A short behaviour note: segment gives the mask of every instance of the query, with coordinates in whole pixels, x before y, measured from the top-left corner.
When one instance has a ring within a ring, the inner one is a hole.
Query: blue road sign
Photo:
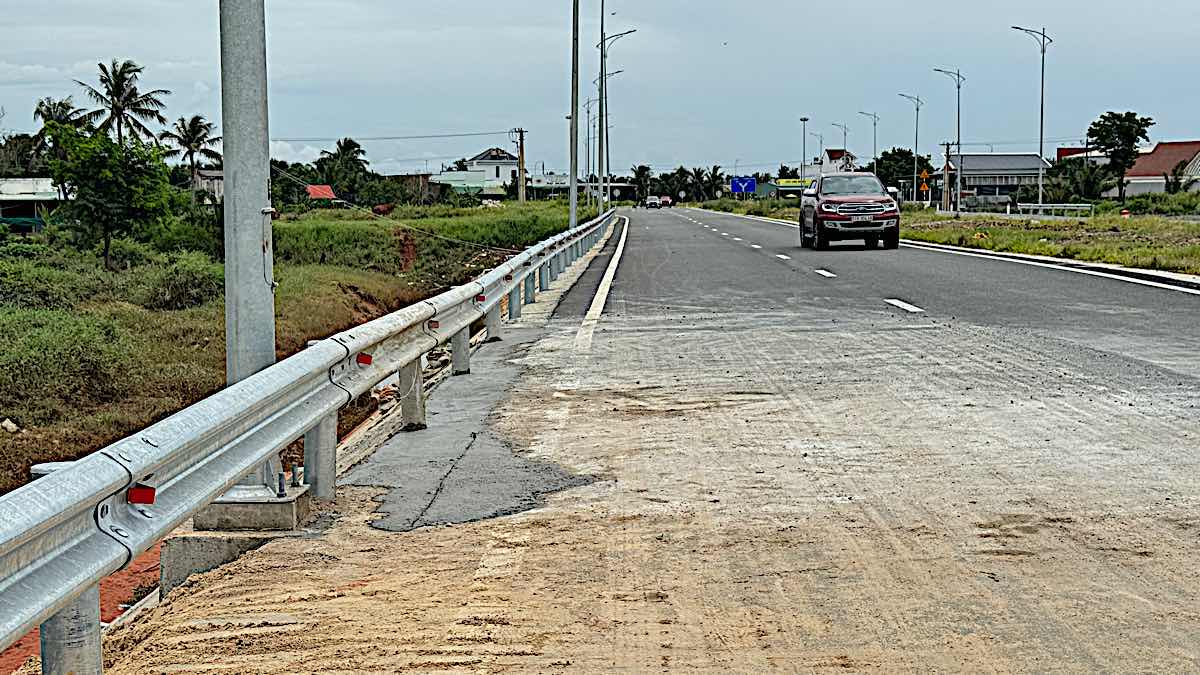
[[[757,183],[755,177],[733,177],[731,181],[731,192],[735,194],[744,194],[755,193],[757,189]]]

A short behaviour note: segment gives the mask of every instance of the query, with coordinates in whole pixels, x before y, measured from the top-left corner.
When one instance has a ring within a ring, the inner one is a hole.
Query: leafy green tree
[[[47,124],[54,123],[74,128],[85,128],[87,124],[86,119],[87,111],[81,108],[76,107],[71,96],[60,99],[45,97],[37,102],[34,112],[34,121],[40,121],[42,125],[38,132],[33,136],[38,150],[43,152],[50,151]],[[63,159],[61,152],[54,152],[56,158]]]
[[[778,174],[778,179],[797,179],[801,178],[799,169],[790,167],[785,164],[781,164]]]
[[[1165,188],[1167,194],[1177,194],[1190,191],[1200,180],[1193,177],[1187,177],[1186,172],[1189,163],[1186,161],[1181,161],[1175,165],[1169,174],[1164,174]]]
[[[38,144],[33,136],[29,134],[0,135],[0,177],[12,178],[33,177],[44,169],[44,155],[38,151]]]
[[[101,242],[105,266],[111,268],[111,244],[114,236],[134,232],[170,215],[173,193],[169,180],[169,170],[157,149],[138,142],[128,146],[114,141],[106,134],[85,135],[76,129],[52,123],[49,131],[53,143],[65,150],[65,159],[51,161],[54,180],[73,192],[74,198],[65,206],[67,221],[80,237],[80,243],[89,247]]]
[[[138,82],[144,68],[130,60],[119,62],[114,58],[110,65],[98,64],[100,89],[78,80],[74,81],[83,87],[87,96],[101,107],[82,116],[82,120],[87,124],[95,124],[98,131],[115,133],[118,144],[124,145],[126,129],[135,138],[154,139],[154,134],[144,122],[149,121],[165,124],[166,120],[161,111],[166,107],[161,98],[171,94],[169,90],[159,89],[143,92],[139,89]]]
[[[1148,132],[1155,123],[1152,118],[1139,116],[1133,112],[1118,113],[1109,111],[1104,114],[1089,127],[1088,136],[1092,146],[1104,153],[1109,158],[1109,168],[1118,179],[1119,198],[1122,203],[1125,201],[1127,184],[1126,175],[1138,158],[1138,143],[1149,141]]]
[[[877,161],[878,166],[876,174],[885,186],[898,187],[902,182],[911,183],[913,179],[913,169],[914,155],[910,149],[902,148],[893,148],[882,153]],[[917,172],[927,171],[932,175],[934,168],[928,156],[922,155],[917,159]]]
[[[212,135],[216,126],[200,115],[194,115],[190,118],[179,117],[171,128],[160,133],[157,139],[175,147],[164,152],[165,157],[181,157],[188,163],[194,181],[198,159],[203,158],[219,164],[222,160],[222,156],[215,148],[221,143],[221,137]]]

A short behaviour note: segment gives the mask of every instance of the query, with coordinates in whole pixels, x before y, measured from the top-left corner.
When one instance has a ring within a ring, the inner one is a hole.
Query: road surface
[[[471,376],[451,379],[431,400],[431,431],[397,437],[346,477],[333,511],[307,537],[275,542],[174,592],[167,603],[109,641],[111,672],[183,671],[230,672],[750,672],[893,671],[1182,672],[1200,670],[1200,297],[1076,273],[913,249],[866,251],[849,244],[828,252],[799,251],[794,228],[745,218],[680,209],[631,213],[624,252],[610,286],[603,281],[619,231],[551,316],[530,314],[509,338],[478,353]],[[598,288],[609,293],[602,318],[586,320]]]

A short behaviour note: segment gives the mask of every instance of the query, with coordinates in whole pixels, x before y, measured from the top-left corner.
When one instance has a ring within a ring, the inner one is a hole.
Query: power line
[[[352,138],[357,141],[391,141],[459,138],[495,136],[505,136],[509,134],[510,130],[505,131],[452,133],[415,135],[381,136],[366,136],[368,137],[345,135],[334,137],[282,138],[272,138],[271,141],[288,142],[335,142],[344,138]]]

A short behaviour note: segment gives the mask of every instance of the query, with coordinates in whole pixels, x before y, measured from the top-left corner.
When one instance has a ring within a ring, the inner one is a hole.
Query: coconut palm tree
[[[639,201],[644,201],[649,195],[653,174],[651,167],[644,165],[638,165],[631,168],[633,177],[633,181],[637,187]]]
[[[161,112],[165,107],[161,97],[171,94],[169,90],[159,89],[143,92],[137,86],[143,67],[130,60],[119,62],[114,58],[110,65],[98,64],[100,89],[78,80],[74,81],[85,89],[85,94],[101,107],[84,115],[85,122],[95,124],[98,130],[103,132],[114,131],[118,144],[123,145],[127,128],[133,137],[153,139],[154,135],[143,121],[154,121],[164,125],[167,121]]]
[[[715,164],[705,175],[705,182],[704,186],[706,194],[716,195],[723,191],[726,187],[727,179],[721,170],[721,166]]]
[[[215,149],[221,141],[221,137],[212,135],[216,126],[200,115],[194,115],[190,118],[180,117],[170,129],[165,130],[158,135],[158,140],[174,146],[163,154],[168,157],[182,156],[189,166],[194,181],[198,159],[202,158],[219,163],[223,157]]]
[[[48,126],[52,123],[75,128],[81,128],[87,126],[85,119],[88,111],[76,107],[71,95],[61,99],[55,99],[51,97],[46,97],[38,101],[34,111],[34,120],[42,123],[41,127],[34,137],[38,151],[44,150],[49,142]]]
[[[699,201],[708,201],[708,194],[706,190],[707,178],[707,171],[702,167],[694,168],[689,172],[689,179],[693,187]]]
[[[321,151],[321,158],[328,160],[328,164],[335,168],[352,173],[356,173],[360,171],[365,171],[369,163],[366,158],[365,149],[356,141],[348,137],[337,141],[334,151]]]

